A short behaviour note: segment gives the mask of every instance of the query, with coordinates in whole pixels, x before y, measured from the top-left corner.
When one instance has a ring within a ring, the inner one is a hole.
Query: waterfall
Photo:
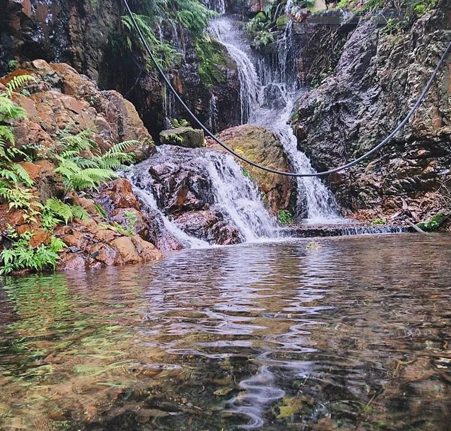
[[[218,120],[218,113],[217,100],[216,96],[212,93],[211,94],[209,106],[209,121],[208,119],[210,131],[211,130],[214,134],[217,130]]]
[[[207,242],[188,235],[174,223],[159,209],[153,193],[147,190],[134,186],[133,191],[138,198],[148,209],[156,212],[160,217],[164,226],[160,226],[160,230],[165,230],[167,236],[175,238],[180,244],[187,248],[204,248],[210,246]]]
[[[248,178],[244,176],[241,168],[231,155],[226,155],[215,152],[208,152],[207,157],[208,163],[206,168],[212,181],[215,203],[229,218],[240,231],[246,242],[254,242],[262,238],[269,238],[273,236],[273,232],[276,226],[266,210],[256,187]],[[200,159],[198,163],[203,163]]]
[[[189,193],[195,194],[199,212],[206,211],[213,208],[221,213],[226,222],[238,230],[243,241],[252,242],[273,237],[276,225],[264,206],[257,188],[243,173],[242,169],[233,157],[216,150],[202,149],[188,149],[164,145],[158,147],[156,153],[147,160],[133,167],[127,174],[136,194],[144,205],[151,210],[157,210],[163,221],[163,235],[173,236],[184,246],[197,248],[208,246],[207,242],[195,238],[183,231],[183,226],[178,225],[176,216],[171,213],[171,208],[160,204],[169,195],[175,191],[169,187],[177,183],[189,188]],[[181,177],[176,176],[183,170]],[[169,176],[172,181],[166,181]],[[196,182],[199,177],[202,181]],[[160,174],[155,172],[165,172]]]
[[[225,14],[226,10],[226,7],[225,0],[206,0],[202,3],[209,9],[215,11],[221,15]]]
[[[275,71],[264,59],[254,60],[248,44],[244,36],[234,21],[227,17],[222,17],[211,22],[209,30],[213,37],[223,44],[237,64],[241,88],[242,121],[263,126],[275,132],[279,137],[290,160],[293,169],[298,172],[315,173],[307,156],[297,148],[297,140],[290,125],[291,116],[295,102],[299,95],[296,89],[297,83],[289,69],[289,57],[292,46],[292,27],[289,23],[282,38],[278,45],[280,50]],[[298,178],[298,216],[306,219],[307,222],[320,223],[341,221],[333,194],[318,178]],[[255,61],[258,67],[253,66]]]
[[[239,33],[237,33],[232,21],[226,18],[220,18],[212,21],[209,28],[210,34],[223,44],[237,65],[239,77],[240,85],[241,117],[241,123],[247,123],[254,108],[260,104],[262,88],[256,69],[250,57],[250,53],[245,53],[246,46],[242,39],[239,38]]]

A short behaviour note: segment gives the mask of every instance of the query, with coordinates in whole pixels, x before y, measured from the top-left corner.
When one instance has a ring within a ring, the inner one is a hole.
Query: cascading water
[[[225,155],[215,152],[208,152],[206,158],[209,162],[206,167],[212,182],[215,201],[222,211],[227,214],[232,221],[240,231],[246,242],[254,242],[261,238],[269,238],[273,236],[273,232],[276,226],[267,211],[262,202],[257,189],[253,183],[243,175],[241,168],[231,155]],[[203,153],[201,157],[206,157]],[[203,163],[200,159],[198,163]]]
[[[168,235],[177,239],[179,243],[186,247],[196,248],[208,246],[207,242],[195,238],[183,231],[184,226],[178,224],[177,218],[170,214],[170,208],[160,208],[159,202],[163,202],[171,191],[166,186],[166,179],[159,178],[160,182],[152,175],[157,171],[162,170],[171,176],[170,184],[179,181],[189,188],[188,193],[196,195],[196,204],[200,212],[213,208],[221,214],[231,226],[238,230],[242,241],[251,242],[273,237],[276,225],[266,210],[256,187],[248,178],[244,176],[241,168],[233,157],[215,150],[199,149],[188,149],[171,146],[160,146],[151,158],[135,166],[128,174],[128,179],[132,182],[136,194],[147,207],[158,212],[163,222],[162,228]],[[184,166],[186,172],[178,180],[177,176],[180,166]],[[195,182],[199,177],[203,180]]]
[[[256,62],[256,69],[250,52],[249,45],[244,42],[245,38],[233,20],[227,17],[222,17],[213,21],[210,25],[210,33],[220,42],[224,45],[238,66],[241,87],[242,119],[250,123],[263,126],[272,130],[279,136],[294,169],[299,172],[315,173],[307,156],[297,148],[297,140],[289,123],[294,104],[300,93],[296,89],[296,83],[288,69],[289,55],[292,45],[291,25],[288,25],[285,33],[278,45],[279,51],[278,62],[274,71],[263,58]],[[323,183],[317,178],[298,178],[298,216],[305,218],[307,222],[320,223],[341,221],[333,195]]]
[[[255,67],[250,57],[251,54],[245,52],[246,46],[245,39],[240,39],[232,20],[224,18],[219,18],[211,22],[209,27],[211,35],[224,45],[231,56],[237,64],[240,83],[241,115],[241,122],[245,123],[249,121],[253,109],[261,103],[261,99],[262,89],[260,80]]]

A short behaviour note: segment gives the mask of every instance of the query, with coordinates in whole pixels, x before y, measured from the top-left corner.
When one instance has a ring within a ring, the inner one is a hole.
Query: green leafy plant
[[[123,169],[127,166],[124,164],[133,161],[132,155],[125,152],[131,146],[136,145],[136,141],[126,141],[113,145],[104,155],[100,153],[90,131],[85,131],[73,136],[65,136],[60,140],[66,149],[62,154],[55,156],[58,162],[58,166],[54,171],[62,176],[66,192],[73,190],[83,190],[91,188],[96,189],[104,182],[117,176],[114,170]],[[82,153],[89,154],[83,157]]]
[[[19,67],[19,63],[15,60],[10,60],[8,63],[8,68],[9,66],[10,70],[14,71],[15,70]]]
[[[59,253],[64,249],[65,245],[62,240],[52,235],[49,246],[44,244],[34,248],[30,245],[30,241],[33,236],[33,231],[26,232],[20,235],[15,232],[14,229],[10,229],[8,233],[9,239],[12,240],[11,247],[3,250],[1,253],[2,266],[0,269],[0,275],[8,274],[14,271],[29,269],[39,272],[49,269],[54,270],[57,262],[60,258]]]
[[[447,220],[448,216],[444,213],[439,213],[434,216],[429,219],[429,220],[421,222],[418,225],[419,228],[425,231],[435,231],[439,229],[443,223]]]
[[[44,227],[50,229],[62,222],[66,224],[76,218],[82,220],[89,220],[89,215],[85,209],[80,206],[76,206],[67,204],[58,199],[52,198],[47,200],[46,204],[43,208],[43,223]]]
[[[293,224],[293,217],[290,211],[286,210],[279,210],[277,216],[278,220],[281,225],[289,225]]]
[[[151,18],[147,16],[134,14],[135,20],[141,32],[152,50],[155,54],[155,58],[159,63],[160,67],[168,68],[173,67],[179,64],[182,57],[172,46],[164,41],[158,40],[152,27],[153,23]],[[140,39],[137,37],[135,28],[130,16],[124,16],[122,19],[124,26],[128,33],[126,43],[130,50],[132,49],[134,40],[138,40],[139,45],[141,48],[147,61],[146,64],[150,67],[152,67],[150,60],[145,52]]]
[[[378,226],[387,224],[387,220],[383,218],[376,218],[371,222],[371,226]]]
[[[128,236],[133,236],[135,233],[135,228],[138,221],[138,219],[137,214],[133,211],[126,211],[125,210],[124,215],[126,219],[126,229],[125,231]]]
[[[170,121],[171,127],[175,128],[186,127],[190,126],[190,123],[185,119],[173,119]]]

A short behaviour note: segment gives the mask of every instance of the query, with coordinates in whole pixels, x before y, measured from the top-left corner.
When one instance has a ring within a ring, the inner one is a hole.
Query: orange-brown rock
[[[35,60],[2,79],[1,82],[7,83],[15,76],[19,75],[30,74],[35,78],[34,82],[26,85],[31,95],[15,94],[14,99],[27,113],[27,119],[17,122],[14,126],[14,133],[18,147],[38,144],[47,149],[40,155],[51,158],[60,137],[68,132],[75,134],[88,129],[93,132],[93,138],[98,144],[101,150],[106,151],[116,143],[124,141],[137,141],[127,151],[132,152],[137,159],[142,159],[153,150],[153,140],[141,120],[134,106],[115,91],[100,91],[96,85],[87,78],[77,73],[73,68],[66,64],[49,64],[43,60]]]

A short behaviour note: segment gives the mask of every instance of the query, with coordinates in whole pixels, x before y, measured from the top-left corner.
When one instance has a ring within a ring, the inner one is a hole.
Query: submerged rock
[[[285,171],[290,171],[289,161],[281,143],[278,137],[271,131],[263,127],[251,125],[243,125],[228,129],[219,134],[217,137],[239,154],[244,156],[250,160],[276,170]],[[292,194],[295,190],[296,184],[288,177],[269,173],[253,167],[244,162],[240,162],[245,170],[263,193],[268,207],[274,212],[289,208]]]
[[[162,131],[159,136],[161,144],[165,144],[178,146],[188,148],[199,148],[205,146],[204,131],[200,130],[189,127],[181,127]]]

